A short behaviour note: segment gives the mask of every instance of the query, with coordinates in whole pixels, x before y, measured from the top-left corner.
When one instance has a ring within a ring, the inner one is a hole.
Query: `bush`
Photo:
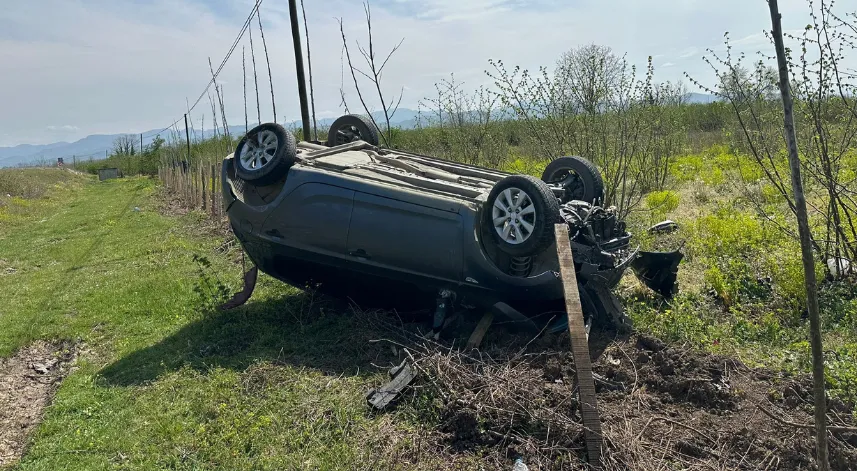
[[[679,195],[673,191],[663,190],[665,191],[655,191],[648,194],[645,199],[647,208],[657,217],[661,217],[677,209],[679,204]]]

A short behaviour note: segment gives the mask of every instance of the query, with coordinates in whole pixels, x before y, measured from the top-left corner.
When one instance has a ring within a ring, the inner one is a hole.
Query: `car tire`
[[[581,200],[590,203],[603,201],[604,195],[604,184],[602,176],[594,164],[585,158],[574,156],[567,156],[558,158],[549,163],[542,174],[542,181],[549,184],[562,184],[565,189],[565,195],[560,199],[562,203],[574,200]]]
[[[362,140],[374,146],[378,146],[380,142],[380,131],[371,118],[363,115],[352,115],[339,116],[332,124],[328,132],[327,147],[333,147],[358,140]]]
[[[295,162],[297,153],[295,137],[282,126],[276,123],[263,123],[250,130],[239,142],[235,149],[234,158],[237,177],[257,185],[264,185],[272,183],[282,177]]]
[[[520,257],[537,255],[547,248],[554,239],[554,224],[560,220],[560,209],[558,200],[546,183],[528,175],[513,175],[504,178],[496,183],[489,194],[483,213],[482,224],[487,224],[494,240],[500,250],[512,256]]]

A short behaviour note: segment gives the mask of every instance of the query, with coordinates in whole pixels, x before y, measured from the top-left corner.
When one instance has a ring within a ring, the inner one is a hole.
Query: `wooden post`
[[[798,153],[793,113],[793,100],[791,94],[787,59],[785,53],[781,20],[777,0],[768,0],[772,24],[772,35],[774,40],[779,71],[779,86],[782,96],[784,116],[784,126],[788,149],[788,157],[795,204],[807,296],[807,307],[810,323],[810,337],[812,356],[814,388],[814,409],[818,467],[820,471],[829,471],[827,428],[823,348],[821,334],[817,284],[814,256],[812,250],[810,229],[808,224],[807,205],[801,177],[800,159]]]
[[[479,347],[493,321],[494,315],[492,311],[487,311],[480,320],[468,340],[466,346],[466,350],[470,350]]]
[[[207,208],[207,188],[208,186],[206,181],[205,170],[205,166],[203,165],[199,167],[199,176],[201,183],[201,210],[206,212]]]
[[[561,278],[563,282],[572,352],[575,366],[579,398],[589,465],[596,469],[602,469],[601,460],[602,436],[596,398],[596,394],[584,318],[578,290],[572,251],[566,223],[555,224],[555,235]]]
[[[289,11],[295,57],[298,89],[302,123],[302,136],[303,140],[310,140],[310,130],[308,105],[307,98],[305,74],[303,63],[303,58],[297,12],[296,0],[289,0]]]
[[[190,164],[191,154],[191,150],[189,136],[189,130],[188,125],[187,114],[184,114],[184,119],[186,131],[187,154],[187,158],[188,164]]]
[[[215,185],[216,190],[214,194],[215,202],[215,218],[219,220],[222,216],[222,203],[221,184],[222,186],[220,170],[221,172],[220,166],[216,165],[213,168],[214,172],[214,176],[216,184]]]

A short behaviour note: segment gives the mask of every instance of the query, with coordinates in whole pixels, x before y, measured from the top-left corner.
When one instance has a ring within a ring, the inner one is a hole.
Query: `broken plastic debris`
[[[677,223],[671,220],[666,220],[652,226],[648,229],[649,233],[670,233],[676,231],[679,227]]]
[[[851,273],[852,271],[851,263],[849,260],[842,258],[831,258],[827,260],[827,265],[830,275],[835,278],[838,278]]]
[[[619,359],[614,358],[611,354],[608,354],[606,358],[607,363],[608,363],[615,366],[619,365],[621,363]]]

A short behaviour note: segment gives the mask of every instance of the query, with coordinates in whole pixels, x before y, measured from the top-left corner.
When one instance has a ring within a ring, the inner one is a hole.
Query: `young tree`
[[[779,86],[782,97],[785,135],[787,143],[792,190],[795,198],[795,213],[797,218],[807,296],[807,306],[810,322],[810,337],[813,360],[814,393],[817,451],[817,457],[820,471],[827,471],[829,467],[827,454],[826,406],[824,368],[816,276],[805,194],[801,177],[801,164],[798,151],[794,120],[788,62],[785,51],[781,21],[777,0],[768,0],[772,24],[772,33],[779,69]]]
[[[567,52],[559,61],[553,75],[543,66],[536,75],[517,67],[510,70],[500,61],[489,61],[494,70],[486,72],[494,81],[501,103],[513,112],[527,132],[527,143],[535,154],[552,159],[565,155],[579,155],[592,161],[600,168],[605,184],[605,204],[616,206],[623,217],[639,205],[645,193],[662,188],[665,183],[671,157],[679,151],[684,138],[684,125],[676,116],[677,106],[666,106],[681,103],[682,87],[672,84],[656,84],[653,79],[654,70],[650,58],[644,77],[639,77],[636,70],[626,59],[615,56],[609,48],[590,45]]]
[[[342,19],[338,19],[339,23],[344,54],[358,97],[365,113],[381,131],[381,138],[385,146],[389,147],[392,143],[393,136],[391,122],[402,100],[404,88],[401,89],[397,99],[394,94],[391,98],[385,96],[381,81],[383,70],[392,56],[403,43],[404,38],[381,60],[376,53],[372,30],[371,10],[368,1],[364,5],[364,10],[368,35],[368,49],[364,48],[359,41],[355,43],[358,50],[364,59],[366,70],[356,67],[352,61],[347,39],[344,30]],[[367,103],[358,80],[358,74],[368,81],[375,90],[384,118],[384,126],[379,126],[372,114]],[[344,91],[341,89],[343,104],[347,110]]]
[[[124,134],[117,137],[114,141],[111,153],[113,155],[130,156],[135,155],[136,151],[135,152],[136,135]]]

